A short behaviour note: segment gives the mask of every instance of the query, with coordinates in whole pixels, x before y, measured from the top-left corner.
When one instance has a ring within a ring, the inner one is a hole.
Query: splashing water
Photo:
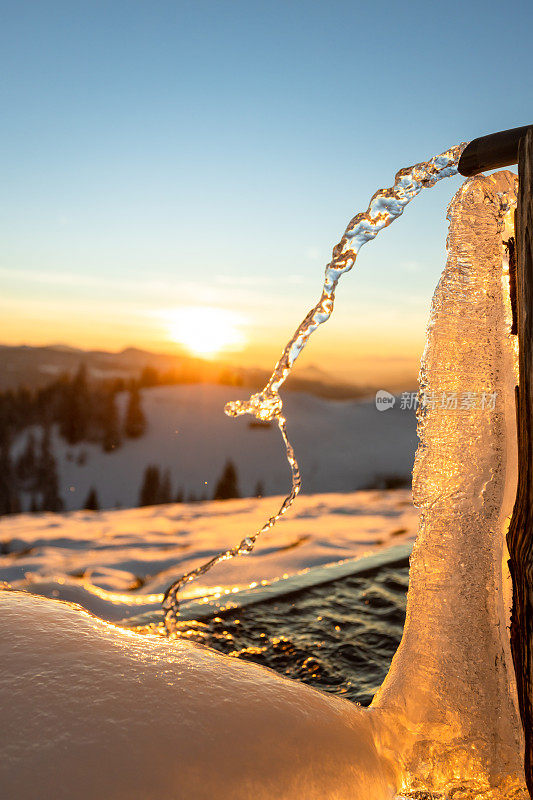
[[[285,347],[266,386],[247,401],[229,402],[225,408],[226,415],[233,417],[249,414],[261,421],[276,421],[284,443],[292,480],[291,489],[275,515],[271,516],[263,526],[252,535],[246,537],[237,545],[216,555],[203,564],[181,577],[169,587],[164,597],[165,623],[168,631],[173,634],[176,629],[176,619],[179,609],[178,592],[182,586],[207,572],[220,562],[251,552],[257,539],[264,533],[273,527],[292,505],[301,488],[301,476],[293,448],[288,438],[282,400],[278,392],[289,375],[296,360],[314,331],[331,317],[334,306],[335,292],[341,276],[353,268],[360,248],[373,239],[403,213],[405,206],[424,189],[434,186],[439,180],[457,174],[457,163],[467,143],[462,143],[424,162],[402,169],[396,174],[394,185],[390,188],[379,190],[373,195],[367,210],[356,215],[349,223],[340,241],[333,249],[332,258],[326,267],[322,294],[317,304],[310,310]]]

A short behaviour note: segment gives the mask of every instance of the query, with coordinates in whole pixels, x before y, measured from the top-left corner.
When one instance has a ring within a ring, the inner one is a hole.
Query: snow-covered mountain
[[[101,508],[137,506],[140,485],[146,465],[155,464],[170,471],[173,495],[180,491],[210,498],[227,459],[231,459],[236,466],[241,494],[246,497],[254,494],[257,482],[261,482],[264,495],[284,494],[289,488],[289,472],[278,428],[254,427],[249,418],[230,419],[224,413],[224,404],[231,399],[245,399],[249,393],[245,389],[204,384],[153,388],[142,391],[142,404],[148,423],[146,434],[137,440],[124,440],[120,449],[105,454],[99,445],[83,443],[71,448],[53,431],[53,446],[58,462],[61,494],[67,511],[81,508],[91,487],[96,488]],[[402,410],[399,403],[387,411],[378,411],[373,400],[327,400],[302,393],[286,392],[284,404],[289,435],[295,447],[303,478],[303,491],[307,493],[352,491],[365,488],[386,488],[409,478],[416,444],[414,411]],[[127,398],[119,395],[122,413]],[[28,509],[29,498],[22,498]]]

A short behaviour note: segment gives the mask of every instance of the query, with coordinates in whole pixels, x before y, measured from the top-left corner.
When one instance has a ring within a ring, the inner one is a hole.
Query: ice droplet
[[[246,537],[241,543],[238,551],[239,555],[245,555],[249,553],[253,550],[254,545],[254,541],[251,537]]]

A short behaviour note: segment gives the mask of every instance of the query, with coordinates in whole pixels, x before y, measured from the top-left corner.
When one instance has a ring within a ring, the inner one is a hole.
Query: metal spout
[[[533,129],[533,125],[524,126],[495,133],[472,140],[463,151],[458,164],[458,170],[460,174],[466,177],[472,176],[484,171],[513,165],[518,162],[518,146],[521,138],[526,134],[529,129]]]

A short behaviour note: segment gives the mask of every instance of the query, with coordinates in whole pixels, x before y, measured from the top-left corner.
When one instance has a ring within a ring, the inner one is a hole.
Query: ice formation
[[[166,624],[169,632],[175,632],[179,603],[178,594],[181,587],[208,571],[218,563],[252,551],[258,537],[270,530],[292,505],[301,488],[301,476],[293,447],[288,438],[282,400],[278,392],[289,375],[296,360],[314,331],[329,319],[333,312],[336,288],[342,275],[351,270],[362,246],[372,240],[385,228],[401,216],[406,206],[425,188],[434,186],[439,180],[457,174],[457,163],[467,143],[462,143],[424,162],[402,169],[397,173],[393,187],[379,190],[373,196],[366,211],[358,214],[349,222],[340,241],[333,249],[332,258],[326,267],[322,291],[319,301],[307,314],[285,347],[266,386],[247,401],[236,401],[226,404],[225,412],[234,418],[248,413],[261,421],[276,420],[284,443],[292,480],[290,492],[284,499],[277,513],[270,517],[260,529],[243,539],[234,547],[221,552],[190,572],[182,576],[167,589],[163,605],[166,611]]]
[[[514,674],[509,650],[507,568],[503,552],[506,528],[516,493],[516,445],[514,388],[518,381],[515,337],[510,334],[511,316],[503,239],[516,202],[516,179],[509,171],[467,180],[450,205],[449,260],[434,296],[420,376],[419,445],[413,475],[414,500],[421,510],[420,528],[411,561],[407,616],[403,638],[387,677],[372,706],[394,717],[405,731],[404,774],[407,788],[437,790],[472,785],[480,789],[501,785],[502,795],[521,785],[521,732],[514,693]]]

